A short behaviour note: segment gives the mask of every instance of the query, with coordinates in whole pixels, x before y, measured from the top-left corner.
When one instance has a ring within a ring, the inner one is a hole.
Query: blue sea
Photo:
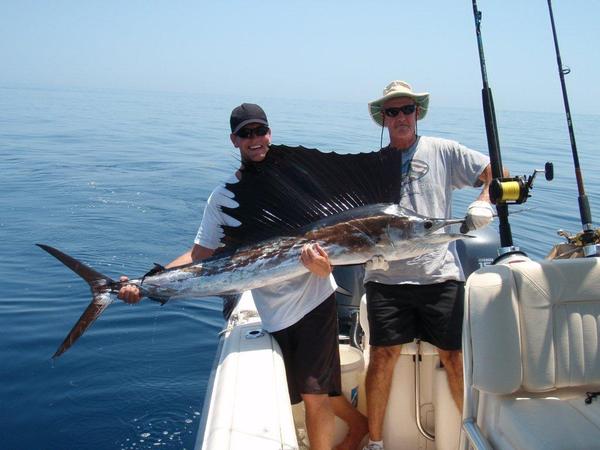
[[[57,247],[111,277],[143,275],[155,262],[165,264],[191,247],[207,197],[213,187],[237,168],[239,157],[229,140],[228,120],[231,109],[245,100],[262,104],[270,117],[274,143],[304,146],[347,153],[379,149],[380,131],[368,118],[366,103],[335,102],[173,93],[97,90],[0,88],[0,294],[0,447],[8,449],[103,449],[193,448],[222,320],[220,299],[180,300],[162,306],[146,300],[133,307],[117,301],[66,354],[53,361],[51,356],[91,299],[86,283],[33,244],[44,243]],[[535,258],[543,258],[558,241],[557,230],[580,231],[577,191],[564,113],[497,111],[504,165],[515,175],[529,175],[549,160],[555,164],[555,179],[551,183],[538,176],[531,196],[522,213],[511,215],[514,243]],[[455,139],[472,148],[488,151],[481,109],[450,109],[438,107],[433,99],[428,117],[420,124],[419,133]],[[574,115],[575,130],[587,193],[598,225],[600,116]],[[468,190],[456,196],[454,215],[460,218],[478,191]]]

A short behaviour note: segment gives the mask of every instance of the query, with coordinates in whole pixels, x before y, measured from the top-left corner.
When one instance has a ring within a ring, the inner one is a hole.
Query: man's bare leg
[[[440,359],[446,370],[450,389],[452,396],[461,414],[463,410],[463,395],[464,383],[463,368],[462,351],[459,350],[449,351],[438,349]]]
[[[311,450],[331,450],[332,446],[334,430],[334,415],[331,403],[327,394],[301,394],[303,400],[305,405],[305,418],[307,430]]]
[[[384,347],[370,346],[370,352],[369,363],[366,380],[367,408],[367,413],[369,429],[369,438],[374,441],[381,441],[383,438],[383,423],[390,391],[393,372],[394,368],[402,347],[400,344],[395,346]]]
[[[368,425],[367,418],[356,409],[352,405],[345,396],[341,395],[341,396],[330,397],[331,402],[334,414],[345,422],[349,428],[348,432],[343,441],[334,448],[337,450],[356,450],[364,437],[368,432]]]

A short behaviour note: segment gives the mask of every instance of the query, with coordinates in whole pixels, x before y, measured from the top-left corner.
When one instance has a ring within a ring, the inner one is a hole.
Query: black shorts
[[[296,323],[289,327],[279,331],[271,333],[281,348],[285,365],[288,388],[292,405],[302,401],[301,394],[327,394],[331,396],[341,396],[341,374],[338,341],[338,327],[335,294],[332,295]]]
[[[417,338],[428,342],[443,350],[461,350],[462,325],[464,305],[464,282],[451,280],[439,284],[423,285],[404,284],[400,285],[389,285],[372,282],[365,284],[367,299],[367,307],[370,332],[370,344],[376,346],[390,346],[408,343]]]

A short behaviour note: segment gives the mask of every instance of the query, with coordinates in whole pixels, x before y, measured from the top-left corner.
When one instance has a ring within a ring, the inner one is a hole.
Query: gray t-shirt
[[[470,149],[454,141],[438,138],[421,136],[412,147],[404,151],[402,194],[400,205],[422,215],[437,218],[452,218],[452,194],[455,189],[475,186],[480,175],[489,163],[489,158],[485,155]],[[453,243],[441,245],[433,251],[419,257],[397,261],[390,261],[388,271],[376,270],[366,271],[365,282],[371,281],[387,284],[432,284],[450,280],[464,281],[464,275]]]
[[[252,290],[252,295],[264,329],[270,332],[279,331],[294,324],[324,301],[336,290],[337,286],[332,275],[322,278],[310,272],[282,283],[267,286]],[[226,188],[224,183],[215,188],[209,197],[197,235],[194,242],[199,245],[211,249],[215,249],[221,245],[220,241],[223,236],[220,225],[239,226],[239,222],[221,211],[221,206],[236,207],[237,203],[233,199],[233,193]],[[237,183],[237,178],[231,177],[226,183]]]

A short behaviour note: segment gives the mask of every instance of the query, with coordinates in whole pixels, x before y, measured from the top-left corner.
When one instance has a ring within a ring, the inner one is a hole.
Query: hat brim
[[[398,92],[394,92],[380,98],[368,104],[369,113],[374,122],[380,126],[383,126],[383,117],[382,112],[384,103],[389,100],[394,98],[407,97],[412,98],[418,106],[417,120],[423,119],[426,115],[428,109],[429,99],[429,93],[418,93]]]

